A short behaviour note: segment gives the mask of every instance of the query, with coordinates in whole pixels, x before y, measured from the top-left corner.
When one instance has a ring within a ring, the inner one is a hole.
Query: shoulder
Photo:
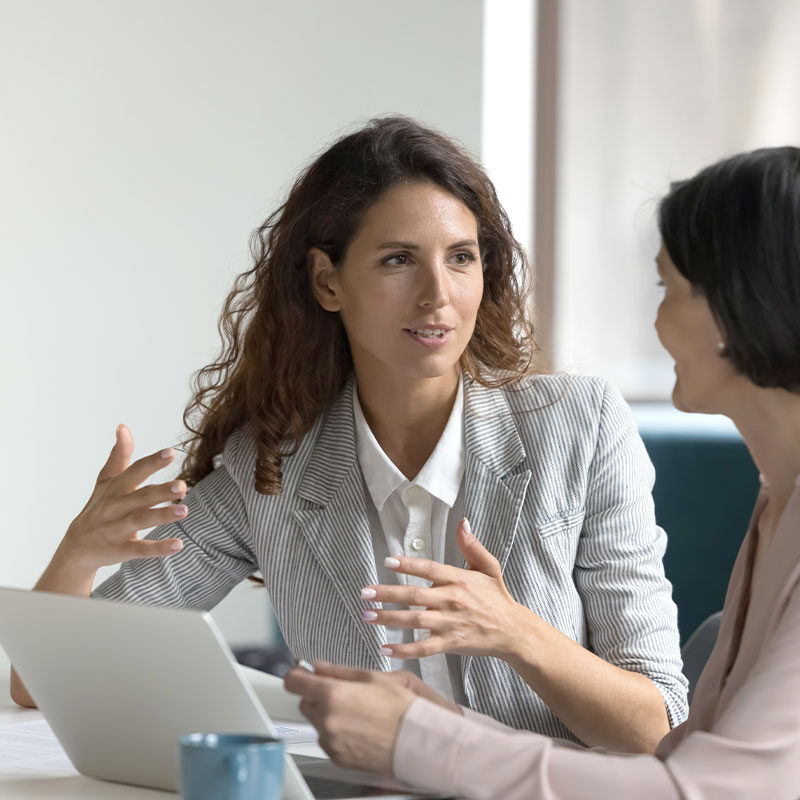
[[[598,450],[604,450],[622,442],[625,448],[636,448],[638,437],[637,427],[631,410],[616,387],[599,377],[561,373],[532,376],[494,390],[482,388],[471,393],[483,398],[483,409],[502,412],[511,423],[531,459],[554,460],[565,465],[588,464],[594,459]],[[487,423],[492,414],[482,414],[479,409],[471,424],[488,431]]]
[[[510,412],[520,424],[536,425],[546,421],[550,424],[585,427],[597,429],[603,416],[628,416],[631,412],[620,391],[605,379],[593,376],[560,373],[530,376],[517,383],[506,385],[501,390]]]

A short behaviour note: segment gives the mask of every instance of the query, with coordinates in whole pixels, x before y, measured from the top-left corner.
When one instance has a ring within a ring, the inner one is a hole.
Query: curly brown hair
[[[512,235],[509,220],[484,169],[457,142],[406,117],[394,116],[371,120],[365,127],[336,141],[299,175],[286,200],[254,233],[250,243],[255,266],[237,277],[220,316],[219,329],[223,344],[218,359],[194,375],[194,394],[183,415],[188,432],[182,477],[192,486],[212,470],[214,460],[233,431],[247,422],[257,440],[255,487],[262,494],[280,494],[282,457],[289,456],[345,383],[353,367],[348,340],[340,317],[321,308],[312,291],[307,255],[311,247],[322,249],[336,266],[341,263],[367,211],[384,191],[402,181],[423,180],[435,183],[462,201],[476,217],[484,277],[484,290],[472,338],[461,358],[461,369],[483,385],[500,386],[535,372],[533,327],[526,309],[529,269],[526,253]]]

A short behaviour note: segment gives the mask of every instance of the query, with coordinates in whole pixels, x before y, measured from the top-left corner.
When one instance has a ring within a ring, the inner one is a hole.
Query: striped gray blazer
[[[615,665],[647,675],[660,688],[673,726],[687,714],[686,682],[682,675],[676,611],[662,565],[666,536],[655,524],[651,492],[654,475],[631,413],[618,391],[600,379],[574,376],[535,376],[516,386],[493,389],[465,380],[465,508],[475,534],[499,561],[510,594],[568,636]],[[183,520],[151,531],[150,538],[182,537],[185,548],[173,557],[128,562],[92,594],[113,599],[210,609],[253,569],[260,569],[284,638],[297,658],[326,660],[368,669],[389,669],[389,660],[379,654],[386,630],[362,621],[361,587],[378,582],[365,504],[365,487],[357,456],[351,396],[352,379],[283,465],[283,492],[276,496],[260,495],[253,487],[256,446],[246,427],[231,436],[224,449],[223,464],[196,485],[185,498],[191,513]],[[511,726],[574,740],[574,736],[506,663],[491,657],[462,657],[460,666],[468,705]]]

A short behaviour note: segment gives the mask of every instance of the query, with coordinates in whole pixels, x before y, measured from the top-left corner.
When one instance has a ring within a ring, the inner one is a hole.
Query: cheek
[[[389,322],[394,315],[399,306],[399,297],[403,294],[396,285],[383,285],[374,286],[365,285],[358,291],[350,293],[343,305],[342,316],[346,324],[378,326]]]
[[[675,348],[679,343],[675,328],[674,315],[671,310],[669,303],[665,299],[659,306],[656,316],[654,325],[658,338],[662,345],[669,353],[674,354]]]
[[[482,273],[471,278],[459,287],[458,304],[463,314],[474,317],[476,316],[482,300],[484,287],[483,277]]]

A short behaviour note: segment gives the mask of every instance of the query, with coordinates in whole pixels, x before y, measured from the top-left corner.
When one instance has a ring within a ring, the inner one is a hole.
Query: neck
[[[765,476],[770,488],[770,503],[780,515],[794,490],[796,480],[800,474],[800,395],[781,389],[767,389],[753,386],[751,390],[740,393],[727,416],[731,418],[741,434],[760,472]]]
[[[430,378],[409,380],[392,376],[374,380],[368,375],[358,377],[358,396],[366,420],[374,436],[388,457],[409,480],[413,479],[431,455],[445,428],[454,404],[459,380],[458,365],[446,375]]]

